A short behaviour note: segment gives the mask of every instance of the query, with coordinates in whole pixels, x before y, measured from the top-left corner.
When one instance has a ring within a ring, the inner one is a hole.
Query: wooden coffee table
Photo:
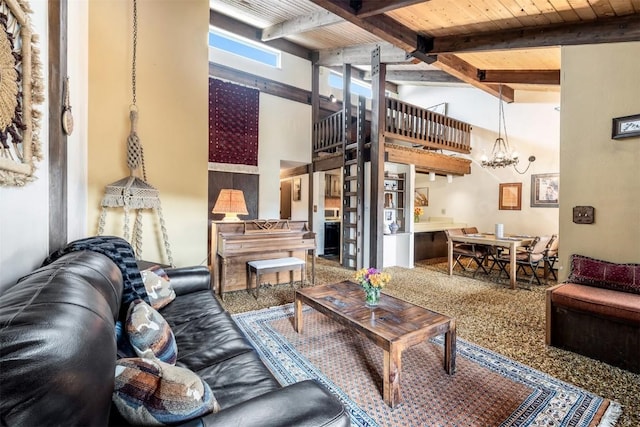
[[[343,325],[367,337],[384,351],[383,388],[383,399],[389,406],[394,407],[402,400],[400,387],[401,355],[404,350],[431,337],[445,334],[444,357],[444,370],[451,375],[455,372],[456,342],[455,319],[382,293],[379,305],[373,309],[366,306],[364,292],[360,286],[348,280],[339,283],[295,290],[295,330],[301,334],[303,330],[302,304],[306,304]]]

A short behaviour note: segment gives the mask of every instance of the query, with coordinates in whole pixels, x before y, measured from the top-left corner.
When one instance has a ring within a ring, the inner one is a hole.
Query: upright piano
[[[312,258],[311,281],[315,283],[315,256],[316,244],[315,233],[309,230],[307,221],[273,220],[251,220],[253,221],[229,222],[217,221],[212,224],[211,240],[212,254],[215,253],[215,257],[212,261],[214,284],[222,299],[224,292],[243,289],[248,289],[247,263],[251,261],[269,259],[289,257],[297,257],[306,261],[310,251]],[[277,272],[261,276],[268,282],[274,284],[289,282],[290,274],[280,276]],[[300,271],[294,274],[294,280],[302,280]]]

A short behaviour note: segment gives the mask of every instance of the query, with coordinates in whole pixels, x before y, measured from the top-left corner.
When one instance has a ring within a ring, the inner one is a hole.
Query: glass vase
[[[364,289],[366,298],[365,297],[366,306],[369,307],[375,307],[378,305],[380,298],[380,288],[373,287],[369,287]]]
[[[419,222],[420,218],[420,215],[414,214],[414,222],[417,222],[415,223]]]

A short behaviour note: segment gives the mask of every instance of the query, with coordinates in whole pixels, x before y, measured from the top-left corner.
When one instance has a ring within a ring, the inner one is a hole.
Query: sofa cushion
[[[281,389],[280,385],[261,360],[256,351],[242,353],[196,371],[201,378],[208,383],[217,398],[222,410],[274,390]]]
[[[116,363],[115,374],[115,385],[112,398],[115,405],[122,416],[130,423],[146,425],[161,425],[172,424],[187,421],[212,412],[217,412],[220,408],[209,386],[195,373],[185,368],[173,366],[157,360],[138,358],[121,359]]]
[[[171,303],[176,297],[175,292],[171,286],[169,278],[162,268],[162,267],[156,265],[140,272],[142,276],[143,282],[152,307],[157,310]]]
[[[135,300],[130,305],[125,326],[131,345],[140,357],[144,357],[151,358],[155,357],[164,362],[171,364],[175,364],[177,357],[177,347],[174,334],[169,325],[159,312],[154,309],[142,300]]]
[[[211,290],[203,290],[182,295],[175,299],[172,303],[164,307],[159,311],[175,331],[175,326],[202,317],[223,312],[224,310],[218,301],[213,295]]]
[[[551,301],[556,306],[560,306],[572,309],[595,314],[611,318],[615,318],[640,325],[640,295],[623,293],[609,289],[599,288],[571,283],[564,283],[549,289]]]
[[[592,258],[581,255],[573,254],[571,257],[571,270],[566,282],[579,284],[608,289],[631,293],[640,294],[640,264],[619,264]]]

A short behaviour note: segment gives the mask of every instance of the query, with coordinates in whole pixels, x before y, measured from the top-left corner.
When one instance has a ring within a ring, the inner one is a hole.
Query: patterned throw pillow
[[[120,414],[130,423],[138,425],[163,425],[181,423],[220,410],[220,406],[207,383],[189,369],[170,365],[160,361],[140,358],[119,359],[116,364],[115,375],[115,385],[112,399]]]
[[[176,298],[175,292],[170,284],[168,276],[160,266],[154,266],[152,267],[141,271],[143,282],[152,307],[158,310],[168,304]]]
[[[154,309],[142,300],[135,300],[130,305],[125,326],[130,342],[138,356],[143,357],[151,358],[155,357],[164,362],[171,364],[175,364],[177,357],[177,346],[174,335],[169,325],[163,317]]]
[[[570,273],[567,282],[597,287],[638,294],[640,294],[640,264],[620,264],[596,259],[581,255],[573,254],[570,259],[571,265]]]

